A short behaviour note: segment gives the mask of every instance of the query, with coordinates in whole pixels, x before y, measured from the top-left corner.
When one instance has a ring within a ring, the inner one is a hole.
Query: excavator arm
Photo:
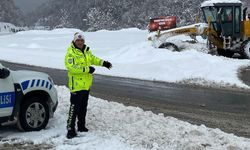
[[[207,35],[208,24],[204,23],[199,23],[195,24],[178,28],[176,28],[164,31],[156,31],[149,34],[148,39],[150,41],[152,41],[152,45],[157,48],[161,47],[162,44],[166,43],[166,40],[171,37],[178,35],[189,35],[192,39],[196,40],[196,36],[201,35]]]

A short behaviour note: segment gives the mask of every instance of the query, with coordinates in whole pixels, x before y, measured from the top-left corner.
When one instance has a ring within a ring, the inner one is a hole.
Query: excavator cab
[[[241,57],[250,59],[250,17],[247,13],[247,8],[242,9],[242,2],[239,0],[232,0],[228,1],[222,0],[205,0],[201,5],[201,9],[203,13],[205,23],[198,23],[191,25],[177,28],[160,32],[151,32],[148,38],[148,40],[152,41],[154,46],[158,48],[165,48],[169,49],[169,46],[173,46],[175,51],[178,51],[178,46],[173,43],[167,41],[168,38],[173,36],[182,34],[187,35],[194,39],[198,35],[207,38],[207,42],[208,48],[212,50],[216,50],[218,54],[224,56],[228,57],[232,57],[236,53],[240,54]]]
[[[247,36],[242,35],[248,33],[244,30],[248,29],[248,26],[242,26],[242,15],[241,17],[242,9],[241,11],[242,4],[240,1],[236,0],[232,0],[229,2],[222,1],[216,0],[207,0],[201,4],[201,8],[203,13],[205,22],[208,23],[210,28],[207,33],[208,37],[209,48],[216,48],[219,55],[228,56],[226,57],[231,57],[236,53],[246,53],[242,45],[242,41],[245,41]],[[242,54],[245,55],[247,54]]]
[[[241,3],[217,3],[215,4],[202,7],[202,10],[204,15],[204,19],[206,23],[208,23],[208,19],[210,16],[211,20],[211,27],[217,32],[218,36],[224,37],[237,38],[241,37]]]

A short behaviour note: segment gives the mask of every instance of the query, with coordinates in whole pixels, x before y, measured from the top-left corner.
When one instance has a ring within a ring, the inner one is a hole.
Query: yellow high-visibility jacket
[[[94,65],[98,66],[102,66],[103,64],[103,60],[93,55],[88,46],[84,45],[83,50],[84,48],[84,52],[74,46],[73,42],[72,42],[68,49],[67,53],[65,57],[65,67],[67,68],[68,72],[68,86],[70,90],[70,92],[74,92],[82,90],[89,90],[92,84],[92,74],[89,73],[89,66]]]

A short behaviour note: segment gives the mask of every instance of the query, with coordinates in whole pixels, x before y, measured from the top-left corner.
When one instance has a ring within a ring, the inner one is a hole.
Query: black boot
[[[67,136],[65,136],[69,139],[71,139],[77,136],[77,134],[75,130],[68,130]]]
[[[78,127],[78,131],[81,132],[88,132],[88,129],[84,126],[82,127]]]

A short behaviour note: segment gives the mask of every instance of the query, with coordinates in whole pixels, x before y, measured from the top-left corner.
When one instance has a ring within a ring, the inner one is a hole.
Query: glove
[[[95,70],[95,68],[91,66],[89,68],[89,73],[92,74],[93,74],[93,73]]]
[[[106,61],[104,61],[103,64],[103,66],[109,69],[113,68],[112,67],[112,64],[110,62]]]

